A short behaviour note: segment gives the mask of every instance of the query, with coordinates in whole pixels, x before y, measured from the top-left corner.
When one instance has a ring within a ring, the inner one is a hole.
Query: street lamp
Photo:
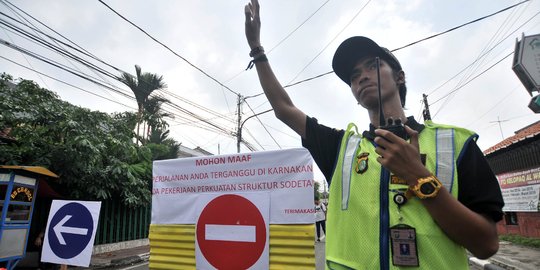
[[[241,123],[238,128],[237,133],[237,153],[240,153],[240,144],[242,140],[242,129],[245,122],[251,118],[252,118],[256,116],[261,115],[268,112],[272,111],[274,109],[268,109],[268,110],[252,115],[248,117],[243,121]]]

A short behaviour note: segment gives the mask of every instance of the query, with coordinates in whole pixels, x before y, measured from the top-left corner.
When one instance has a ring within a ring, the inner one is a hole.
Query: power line
[[[97,0],[111,10],[114,13],[130,24],[135,27],[153,40],[157,43],[159,44],[184,61],[194,68],[202,73],[206,76],[220,85],[232,93],[236,95],[240,95],[239,94],[228,87],[198,67],[193,64],[185,58],[180,55],[166,45],[161,42],[148,33],[140,27],[123,16],[115,10],[101,0]]]
[[[269,54],[276,48],[280,45],[286,40],[300,28],[306,23],[317,13],[331,0],[327,0],[313,13],[298,26],[287,35],[274,46],[268,51],[268,55]]]
[[[27,69],[44,76],[51,79],[59,82],[77,89],[87,93],[104,99],[109,101],[123,106],[129,108],[137,110],[136,109],[136,108],[128,106],[128,105],[122,103],[115,100],[110,99],[82,88],[69,83],[59,79],[53,77],[29,67],[25,66],[5,57],[0,55],[0,58]]]
[[[523,1],[503,9],[496,12],[479,18],[460,25],[449,29],[440,33],[430,36],[427,37],[395,49],[392,52],[405,48],[430,39],[450,32],[458,29],[465,26],[485,19],[515,7],[531,0],[526,0],[524,1]]]
[[[513,51],[507,55],[489,67],[480,73],[476,76],[471,79],[459,87],[450,92],[442,97],[431,103],[431,105],[432,105],[443,99],[449,95],[459,90],[468,84],[475,79],[482,75],[489,70],[507,58],[513,54],[514,53]]]
[[[282,39],[265,54],[269,54],[286,40],[300,28],[325,6],[330,0],[328,0],[325,2],[306,19],[298,26],[288,34]],[[238,77],[238,76],[246,71],[245,69],[241,69],[243,70],[229,79],[224,82],[229,82]]]
[[[491,51],[509,37],[511,34],[503,38],[491,48],[488,51],[488,47],[494,42],[495,38],[501,34],[503,26],[506,25],[515,12],[514,13],[514,9],[507,17],[504,22],[500,25],[495,34],[493,34],[491,38],[486,45],[479,55],[472,64],[468,66],[469,67],[467,74],[461,78],[454,88],[454,89],[459,88],[462,84],[473,76],[473,75],[480,67],[485,61],[488,58],[483,56],[488,55]],[[434,116],[438,114],[455,96],[455,92],[452,94],[447,96],[447,97],[443,104],[442,104],[434,115]],[[518,30],[522,26],[516,28],[512,33]]]
[[[68,54],[69,57],[74,59],[79,62],[85,61],[84,60],[64,50],[61,50],[46,41],[27,32],[15,26],[5,22],[4,25],[9,24],[10,28],[15,30],[22,34],[29,37],[35,42],[43,46],[44,44],[48,48],[56,52],[63,54]],[[195,103],[181,98],[177,96],[175,97],[181,99],[185,102],[202,110],[204,110],[220,117],[221,118],[231,121],[224,116],[205,108],[202,106]],[[117,79],[119,78],[109,73],[108,76]],[[12,18],[4,14],[2,15],[7,16],[11,19],[23,24],[23,23]],[[202,117],[197,117],[197,119],[204,122]],[[68,45],[71,48],[81,52],[81,51]],[[50,39],[57,40],[53,38],[47,35]],[[97,69],[97,66],[93,66],[92,68]],[[33,30],[43,33],[37,29]],[[102,70],[100,70],[101,73],[106,73]],[[183,110],[184,113],[188,112],[187,110]],[[68,67],[63,67],[65,71]],[[121,71],[120,69],[116,68],[114,69]],[[32,29],[34,29],[26,25],[24,25]],[[101,62],[105,63],[104,61],[100,60]],[[171,91],[168,93],[172,95]],[[64,44],[62,41],[58,41]],[[122,71],[127,74],[129,73]],[[223,129],[220,131],[224,131]],[[53,60],[48,59],[51,61]],[[113,65],[108,65],[111,66]]]
[[[119,70],[115,67],[103,61],[83,48],[71,40],[53,29],[34,17],[18,7],[7,0],[0,0],[5,2],[9,4],[18,10],[34,20],[54,33],[68,41],[75,46],[81,50],[88,56],[107,65],[116,70],[121,72],[123,71]],[[45,33],[37,29],[36,30],[42,34],[46,35]],[[51,37],[47,35],[49,38],[53,38]]]
[[[97,70],[101,73],[118,80],[118,77],[106,71],[71,53],[64,49],[54,45],[40,37],[32,34],[27,31],[4,20],[2,20],[2,24],[23,36],[31,41],[62,55],[71,58],[84,65],[88,66],[93,70]],[[97,84],[103,86],[98,80],[80,72],[82,71],[77,72],[59,63],[38,54],[9,43],[5,41],[3,44],[16,50],[20,51],[37,59],[69,72],[77,76]],[[192,126],[209,130],[210,131],[220,133],[224,133],[230,136],[232,132],[226,128],[223,127],[188,110],[174,104],[165,103],[169,106],[185,114],[192,118],[204,123],[212,129],[210,129],[200,125],[192,125]],[[16,22],[42,34],[50,38],[51,40],[59,42],[80,53],[97,60],[117,70],[127,74],[130,74],[107,63],[84,50],[84,52],[66,43],[48,35],[39,30],[11,17],[4,13],[1,14]],[[187,100],[188,99],[182,99],[184,102],[224,119],[232,121],[226,117]],[[189,120],[186,117],[174,113],[171,115]],[[119,91],[109,87],[105,87],[111,90],[117,92]],[[174,118],[170,119],[175,123]],[[59,33],[53,30],[52,31],[58,34]],[[130,96],[127,97],[134,99]],[[81,47],[75,44],[79,48]],[[74,44],[71,40],[70,42]]]
[[[0,18],[0,24],[1,24],[24,36],[34,42],[46,48],[63,56],[67,56],[67,57],[76,61],[81,64],[106,76],[116,80],[120,79],[117,76],[99,67],[94,64],[79,57],[71,53],[66,50],[55,45],[47,41],[42,38],[32,34],[27,31],[20,28]],[[0,14],[10,17],[1,12]],[[70,45],[63,43],[68,46]],[[54,38],[50,37],[54,40]]]
[[[7,4],[8,3],[11,5],[14,5],[8,2],[1,2],[5,5],[5,6],[9,8],[12,12],[14,14],[19,18],[25,21],[26,21],[25,26],[30,28],[29,24],[30,25],[34,28],[36,28],[36,26],[31,22],[23,16],[12,7]],[[90,68],[86,67],[104,81],[110,85],[112,85],[111,83],[95,70],[92,68]],[[70,61],[66,56],[62,55],[66,61],[70,63],[73,67],[82,72],[79,68]],[[62,49],[62,51],[67,52],[67,50],[60,45],[59,46],[59,42],[54,41],[54,39],[51,39],[58,47]],[[42,39],[42,38],[36,30],[34,30],[34,33]],[[110,95],[106,90],[105,92]]]
[[[516,6],[524,3],[529,1],[531,0],[526,0],[524,1],[516,4],[504,9],[494,13],[472,21],[450,29],[442,32],[417,41],[398,48],[391,50],[391,52],[392,52],[408,47],[427,40],[458,29],[462,27],[471,23],[480,21],[495,15],[503,11],[507,10]],[[318,75],[293,83],[292,83],[287,86],[292,86],[308,81],[325,76],[329,74],[334,73],[334,71],[328,71],[328,72]],[[258,95],[265,94],[263,93],[262,93]]]
[[[118,90],[104,84],[98,81],[94,78],[92,78],[85,74],[84,75],[80,74],[57,62],[25,49],[14,44],[12,44],[0,38],[0,43],[6,46],[28,55],[49,64],[63,70],[68,72],[78,77],[82,78],[100,86],[104,87],[117,93],[130,98],[132,97]]]
[[[353,17],[342,29],[342,30],[338,32],[314,58],[307,64],[306,64],[298,74],[291,79],[290,83],[296,79],[302,72],[306,70],[308,66],[309,66],[325,51],[340,34],[353,22],[356,18],[365,8],[371,1],[372,0],[368,0]]]
[[[268,130],[266,127],[262,122],[258,116],[260,114],[256,114],[251,107],[247,102],[245,102],[248,107],[252,112],[253,114],[257,119],[262,126],[279,148],[281,149],[281,147],[280,145]]]
[[[479,58],[483,57],[488,53],[499,45],[506,39],[526,24],[532,20],[532,19],[540,14],[540,12],[538,12],[518,27],[512,32],[502,39],[489,50],[482,54]],[[434,93],[442,87],[448,83],[459,75],[474,64],[475,64],[478,59],[464,68],[452,77],[427,94],[428,96]]]

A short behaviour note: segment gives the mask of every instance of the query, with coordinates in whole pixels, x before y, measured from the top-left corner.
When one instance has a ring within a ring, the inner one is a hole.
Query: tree
[[[161,105],[170,101],[167,99],[162,97],[154,96],[150,96],[144,106],[145,107],[144,114],[144,119],[148,126],[146,132],[146,137],[143,137],[143,144],[149,141],[156,143],[160,143],[168,136],[169,132],[167,129],[169,125],[164,119],[167,117],[173,118],[173,115],[162,110]]]
[[[45,166],[60,176],[60,192],[70,198],[77,199],[99,200],[117,198],[129,206],[145,205],[150,202],[151,168],[153,155],[150,148],[136,145],[133,141],[136,115],[132,113],[117,113],[111,115],[75,106],[60,100],[56,94],[40,87],[32,81],[21,80],[16,86],[10,76],[3,74],[0,79],[0,129],[11,128],[10,136],[17,138],[17,144],[0,145],[0,164]]]
[[[153,91],[161,89],[166,88],[166,85],[163,80],[163,76],[159,76],[156,74],[146,72],[142,73],[141,68],[137,65],[135,65],[136,77],[134,77],[128,73],[123,73],[119,79],[130,88],[133,92],[135,96],[137,103],[138,107],[137,120],[137,139],[142,142],[140,132],[140,125],[144,122],[143,116],[146,102],[148,101],[148,98]]]

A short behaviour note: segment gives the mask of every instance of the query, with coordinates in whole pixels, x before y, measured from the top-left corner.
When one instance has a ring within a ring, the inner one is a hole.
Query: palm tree
[[[162,89],[167,87],[163,80],[163,76],[159,76],[156,74],[146,72],[142,73],[141,68],[137,65],[135,65],[136,77],[135,77],[128,73],[123,73],[120,78],[120,81],[128,86],[133,92],[135,96],[137,103],[138,107],[137,120],[137,140],[141,142],[140,133],[140,125],[143,121],[144,107],[145,104],[148,100],[148,98],[153,91],[156,90]]]
[[[145,134],[143,134],[143,141],[146,142],[150,140],[154,133],[158,132],[162,133],[167,132],[168,124],[164,119],[166,117],[174,118],[174,115],[170,113],[164,112],[161,107],[162,103],[171,102],[167,99],[162,97],[156,96],[150,96],[144,105],[144,113],[143,118],[148,126],[146,130]]]

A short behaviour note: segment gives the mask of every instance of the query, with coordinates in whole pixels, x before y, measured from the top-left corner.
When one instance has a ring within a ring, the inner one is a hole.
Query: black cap
[[[402,67],[397,59],[388,49],[381,47],[372,40],[366,37],[360,36],[354,36],[342,42],[336,51],[333,58],[332,65],[333,69],[337,76],[347,84],[350,85],[350,81],[351,73],[358,60],[366,56],[377,56],[389,63],[392,68],[398,71],[402,70]]]

